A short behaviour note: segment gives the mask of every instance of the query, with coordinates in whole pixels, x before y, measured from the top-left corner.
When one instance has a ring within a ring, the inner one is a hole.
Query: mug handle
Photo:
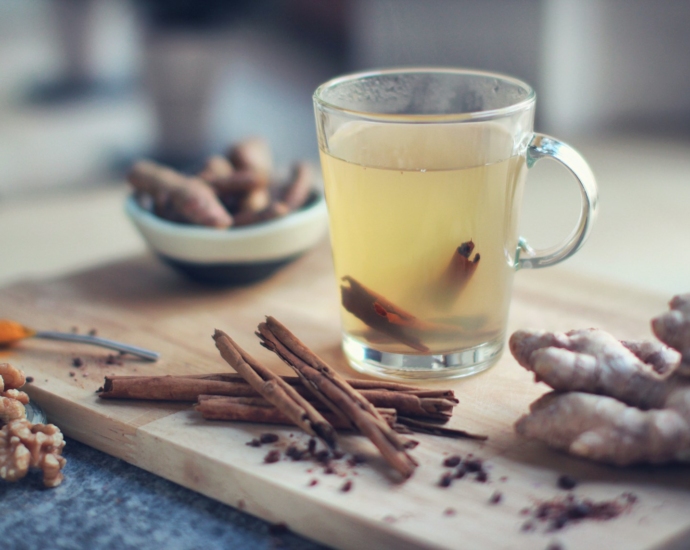
[[[520,237],[516,255],[515,268],[519,269],[548,267],[556,264],[566,259],[572,255],[583,245],[589,234],[596,215],[598,203],[598,193],[595,178],[588,164],[580,154],[568,145],[544,134],[535,133],[528,146],[526,156],[527,167],[531,168],[540,158],[550,157],[564,165],[572,174],[580,185],[582,199],[580,216],[577,225],[564,242],[553,247],[539,250],[532,249],[524,238]]]

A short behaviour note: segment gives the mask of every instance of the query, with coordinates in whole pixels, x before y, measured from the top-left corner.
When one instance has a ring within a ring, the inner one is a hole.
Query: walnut
[[[29,402],[29,398],[27,394],[18,390],[25,384],[25,375],[21,370],[7,363],[0,363],[0,426],[12,420],[24,418],[26,417],[24,405]]]
[[[24,385],[26,381],[24,373],[19,369],[7,363],[0,363],[0,392],[9,389],[19,389]]]
[[[9,397],[0,396],[0,426],[13,420],[22,419],[26,417],[25,407],[19,400]]]
[[[0,397],[4,397],[14,399],[18,401],[24,405],[28,404],[30,400],[28,395],[24,392],[16,389],[9,389],[4,392],[0,392]]]
[[[43,482],[46,487],[56,487],[62,482],[63,478],[61,471],[67,460],[60,455],[65,444],[62,433],[55,425],[32,424],[24,418],[10,422],[0,430],[0,478],[10,481],[16,481],[24,477],[30,468],[40,468],[43,472]]]

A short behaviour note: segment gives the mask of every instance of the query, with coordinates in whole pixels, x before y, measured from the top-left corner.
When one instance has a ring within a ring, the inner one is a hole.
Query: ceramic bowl
[[[242,285],[265,279],[300,256],[321,240],[327,230],[328,219],[325,200],[322,194],[315,192],[305,206],[281,218],[243,227],[219,229],[176,223],[160,218],[141,206],[131,194],[126,201],[126,212],[149,246],[163,261],[185,275],[199,282],[230,285]]]

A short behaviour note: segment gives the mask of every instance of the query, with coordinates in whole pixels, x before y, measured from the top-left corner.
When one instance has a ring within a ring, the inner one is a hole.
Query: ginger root
[[[671,311],[652,319],[652,329],[661,342],[652,341],[636,342],[619,341],[605,332],[597,329],[575,330],[564,334],[535,330],[519,330],[510,337],[510,348],[513,355],[522,366],[535,373],[535,379],[546,383],[555,390],[543,396],[532,404],[529,413],[518,420],[515,427],[520,434],[543,441],[548,445],[588,459],[622,466],[639,463],[661,463],[690,460],[690,294],[674,297],[670,304]]]
[[[652,328],[655,334],[659,339],[680,352],[682,356],[682,362],[679,368],[686,376],[690,376],[690,294],[686,294],[675,296],[669,303],[671,311],[659,316],[652,320]]]

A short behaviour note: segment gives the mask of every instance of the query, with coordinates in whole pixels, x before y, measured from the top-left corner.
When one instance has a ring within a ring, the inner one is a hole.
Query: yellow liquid
[[[423,329],[396,327],[393,332],[373,328],[342,307],[344,332],[362,343],[380,351],[405,354],[436,354],[449,353],[503,338],[509,303],[517,242],[518,213],[525,173],[525,157],[513,154],[512,140],[504,130],[486,123],[470,125],[389,125],[358,122],[343,126],[329,141],[329,152],[320,152],[330,219],[331,239],[337,280],[348,276],[417,318]],[[458,247],[471,240],[480,259],[468,281],[454,288],[446,276],[449,264]],[[423,345],[413,347],[396,336],[396,331],[408,332]]]

